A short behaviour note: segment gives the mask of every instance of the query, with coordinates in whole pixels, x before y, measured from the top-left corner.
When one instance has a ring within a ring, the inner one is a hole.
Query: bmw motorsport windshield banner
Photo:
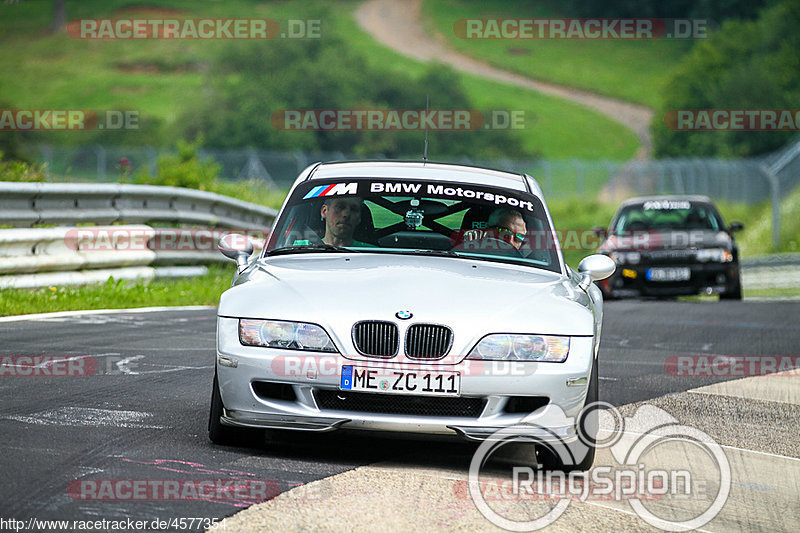
[[[484,202],[498,206],[502,205],[526,210],[530,212],[537,212],[537,198],[530,196],[526,199],[508,194],[508,190],[503,190],[503,194],[496,192],[500,189],[466,186],[456,183],[450,184],[400,181],[374,180],[355,180],[351,181],[332,183],[315,186],[302,196],[303,200],[340,195],[366,197],[371,195],[396,196],[414,196],[435,197],[456,200],[472,200],[478,202]]]

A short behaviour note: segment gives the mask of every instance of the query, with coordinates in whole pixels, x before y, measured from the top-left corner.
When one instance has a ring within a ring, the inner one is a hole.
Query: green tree
[[[307,109],[424,109],[427,94],[431,95],[432,109],[470,109],[471,105],[455,73],[441,65],[433,65],[418,79],[387,69],[373,69],[341,39],[334,37],[323,39],[233,42],[226,46],[213,61],[208,72],[209,86],[205,104],[184,116],[185,136],[191,138],[201,133],[207,146],[220,147],[254,146],[259,148],[349,152],[359,155],[380,153],[388,157],[422,155],[423,133],[404,131],[284,131],[271,122],[272,115],[282,110]],[[513,131],[481,130],[464,132],[430,132],[432,155],[468,155],[472,157],[527,156]]]
[[[737,157],[755,155],[773,150],[788,142],[793,132],[714,131],[692,132],[671,130],[665,125],[664,118],[667,111],[682,109],[795,109],[800,95],[800,34],[796,31],[800,21],[800,4],[795,0],[786,0],[763,11],[756,21],[728,21],[709,39],[696,44],[666,88],[663,108],[657,112],[652,125],[655,151],[657,156],[710,156]]]

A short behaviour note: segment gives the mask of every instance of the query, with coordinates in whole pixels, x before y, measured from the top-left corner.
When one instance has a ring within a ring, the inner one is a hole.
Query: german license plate
[[[440,396],[460,396],[460,374],[456,372],[439,372],[396,370],[384,368],[372,368],[344,365],[341,372],[340,389],[345,390],[399,394],[406,394]]]
[[[678,268],[652,268],[647,270],[646,275],[647,279],[651,281],[661,282],[684,281],[689,280],[691,275],[691,270],[687,267],[682,267]]]

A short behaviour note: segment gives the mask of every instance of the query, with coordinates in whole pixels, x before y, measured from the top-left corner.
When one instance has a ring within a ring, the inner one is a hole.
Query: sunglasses
[[[515,232],[509,229],[505,228],[498,227],[497,230],[501,233],[505,232],[511,234],[511,237],[520,243],[524,243],[526,238],[525,233]]]

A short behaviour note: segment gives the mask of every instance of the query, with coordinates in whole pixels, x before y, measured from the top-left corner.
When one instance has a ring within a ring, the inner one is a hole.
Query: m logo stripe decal
[[[319,186],[315,187],[308,192],[303,198],[303,199],[307,199],[317,197],[321,191],[327,187],[323,185]]]

